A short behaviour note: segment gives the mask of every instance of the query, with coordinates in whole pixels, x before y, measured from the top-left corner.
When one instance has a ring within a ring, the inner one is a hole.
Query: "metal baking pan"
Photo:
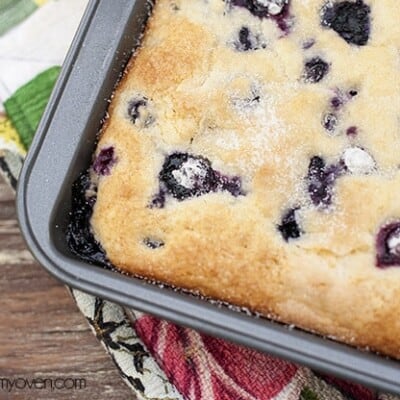
[[[400,362],[360,350],[261,318],[257,318],[225,307],[217,306],[199,298],[155,285],[83,262],[72,255],[67,247],[65,234],[70,209],[72,184],[82,170],[88,167],[94,150],[96,135],[106,114],[108,101],[133,48],[139,39],[148,9],[147,0],[91,0],[66,60],[60,77],[40,125],[20,177],[17,202],[20,227],[30,249],[39,262],[53,275],[68,285],[96,295],[214,335],[345,378],[376,388],[400,394]]]

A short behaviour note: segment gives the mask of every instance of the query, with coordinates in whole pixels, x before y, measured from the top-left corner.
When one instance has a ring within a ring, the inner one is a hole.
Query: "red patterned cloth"
[[[350,399],[359,400],[388,400],[392,398],[387,395],[381,395],[358,384],[354,384],[330,377],[315,374],[308,369],[229,342],[202,334],[147,315],[143,315],[135,321],[135,329],[151,353],[155,358],[170,380],[186,400],[300,400]]]

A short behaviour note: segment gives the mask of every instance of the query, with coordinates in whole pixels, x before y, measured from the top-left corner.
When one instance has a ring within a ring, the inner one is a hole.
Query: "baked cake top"
[[[93,163],[93,174],[98,182],[98,194],[91,221],[95,235],[112,263],[120,269],[198,291],[204,294],[273,314],[288,322],[399,355],[400,346],[391,339],[400,333],[397,311],[400,307],[400,150],[400,8],[397,0],[328,1],[324,0],[157,0],[142,45],[128,67],[128,71],[114,96]],[[382,326],[378,334],[364,333],[372,327]]]

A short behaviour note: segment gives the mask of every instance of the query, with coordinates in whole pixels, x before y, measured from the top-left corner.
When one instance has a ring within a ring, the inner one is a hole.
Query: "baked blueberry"
[[[137,99],[131,100],[128,104],[128,114],[132,122],[135,123],[136,121],[140,116],[140,109],[147,106],[147,98],[140,98],[142,99]]]
[[[328,188],[325,182],[325,164],[324,160],[320,157],[314,156],[310,161],[307,178],[308,184],[308,191],[311,199],[314,205],[319,205],[324,202],[325,204],[328,200],[330,203],[330,196],[328,192]]]
[[[224,0],[228,3],[234,6],[246,8],[248,10],[255,16],[262,18],[270,18],[274,19],[280,29],[285,33],[289,33],[292,24],[292,20],[289,14],[289,0]]]
[[[354,97],[358,95],[358,91],[354,89],[350,89],[348,93],[350,97]]]
[[[88,197],[89,192],[93,193],[88,172],[83,172],[73,184],[72,189],[72,200],[69,224],[68,224],[66,237],[68,246],[73,254],[88,262],[110,267],[110,264],[101,245],[96,241],[90,227],[90,220],[93,210],[93,206],[96,200],[95,194]]]
[[[332,113],[328,113],[323,116],[323,118],[322,123],[324,128],[329,132],[334,132],[338,124],[338,118],[336,114]]]
[[[303,78],[305,82],[313,83],[317,83],[321,81],[325,77],[329,70],[329,64],[325,61],[319,57],[315,57],[305,62],[304,70],[303,74]]]
[[[163,241],[158,239],[148,237],[144,239],[143,242],[148,248],[153,249],[157,249],[162,247],[166,244]]]
[[[324,160],[318,156],[314,156],[310,161],[307,178],[307,188],[311,200],[314,205],[320,207],[327,207],[332,203],[333,187],[336,179],[345,172],[346,169],[343,163],[328,165],[326,165]]]
[[[285,7],[288,3],[288,0],[230,0],[230,3],[234,5],[246,8],[254,15],[258,17],[263,18],[274,15],[278,15],[283,11]]]
[[[381,268],[384,268],[392,266],[400,266],[400,221],[395,221],[385,225],[379,230],[376,241],[376,265]]]
[[[367,44],[370,32],[370,7],[361,0],[354,1],[341,1],[333,3],[329,2],[322,10],[322,25],[331,28],[343,38],[347,43],[362,46]]]
[[[193,197],[197,197],[211,192],[222,191],[226,191],[235,196],[243,195],[240,177],[230,177],[222,174],[212,168],[209,160],[200,156],[195,156],[185,153],[175,153],[167,157],[159,174],[159,179],[161,183],[161,189],[158,195],[152,201],[152,207],[163,207],[165,200],[165,195],[168,194],[179,200],[184,200]]]
[[[241,51],[246,51],[252,49],[253,47],[251,34],[249,28],[243,26],[239,32],[239,41],[237,44],[237,49]]]
[[[298,207],[293,209],[289,209],[283,216],[281,222],[277,227],[285,241],[289,241],[291,239],[296,239],[301,236],[302,232],[298,223],[296,219],[296,214]]]
[[[149,109],[149,101],[145,96],[140,98],[136,98],[129,101],[127,111],[129,118],[132,123],[141,127],[146,127],[150,125],[155,120]]]
[[[93,170],[99,175],[108,175],[111,173],[111,169],[116,162],[114,147],[110,146],[102,149],[100,151],[96,157],[93,163]]]
[[[207,193],[216,189],[218,182],[214,172],[209,161],[203,157],[193,156],[186,153],[174,153],[166,158],[159,176],[160,181],[164,184],[169,194],[179,200],[183,200],[187,198],[201,195]]]
[[[253,34],[248,27],[245,26],[240,29],[238,36],[238,40],[235,43],[235,48],[239,51],[243,51],[256,50],[260,48],[261,46],[258,37]]]

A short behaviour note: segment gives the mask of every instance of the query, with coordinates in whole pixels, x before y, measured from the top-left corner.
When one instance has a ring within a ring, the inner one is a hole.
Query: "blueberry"
[[[288,2],[287,0],[230,0],[230,3],[236,6],[243,7],[247,9],[254,15],[258,17],[263,18],[267,17],[271,15],[278,15],[283,11],[285,6]]]
[[[147,98],[143,98],[141,99],[137,99],[131,100],[128,104],[128,114],[132,122],[135,123],[136,121],[140,116],[140,108],[142,107],[146,107],[147,105]]]
[[[324,127],[327,131],[331,132],[335,131],[336,128],[338,124],[338,118],[336,114],[332,113],[328,113],[323,116],[323,120],[322,123]]]
[[[302,232],[296,219],[296,212],[298,208],[290,209],[283,215],[281,222],[277,227],[285,241],[289,241],[289,239],[296,239],[301,236]]]
[[[195,157],[185,153],[175,153],[167,157],[165,161],[159,176],[160,181],[164,183],[168,193],[179,200],[183,200],[187,198],[204,194],[216,189],[218,183],[214,172],[209,161],[202,157]]]
[[[69,222],[67,229],[66,238],[68,246],[72,253],[76,255],[80,258],[90,263],[98,264],[103,266],[110,267],[110,264],[106,257],[104,250],[101,246],[95,239],[90,226],[90,221],[93,210],[93,206],[96,200],[95,194],[88,198],[87,194],[90,188],[91,184],[88,172],[83,172],[72,185],[72,201]]]
[[[237,43],[236,48],[240,51],[246,51],[252,49],[252,43],[250,39],[250,32],[248,28],[243,26],[239,32],[239,43]]]
[[[350,97],[354,97],[358,95],[358,91],[354,89],[350,89],[348,93]]]
[[[162,247],[166,244],[161,240],[157,239],[148,237],[143,240],[143,242],[148,248],[153,249],[157,249]]]
[[[329,64],[319,57],[316,57],[306,61],[303,74],[303,77],[306,82],[313,83],[317,83],[321,81],[329,71]]]
[[[254,36],[251,32],[248,27],[242,27],[239,32],[239,37],[237,42],[235,42],[235,48],[239,51],[244,51],[255,50],[259,48],[258,42],[258,38]]]
[[[337,165],[335,164],[327,166],[322,158],[318,156],[314,156],[310,161],[307,178],[309,196],[312,202],[316,206],[327,207],[332,203],[333,187],[336,179],[345,172],[345,166],[341,163]]]
[[[111,147],[104,148],[100,150],[93,163],[93,170],[99,175],[108,175],[111,173],[111,169],[116,162],[116,159],[114,153],[114,147],[110,146]]]
[[[275,20],[278,26],[283,32],[288,33],[291,26],[291,22],[288,11],[289,5],[289,0],[224,0],[228,3],[234,6],[246,8],[248,10],[255,16],[261,18],[271,18]]]
[[[331,28],[343,38],[347,43],[362,46],[367,44],[370,32],[370,7],[361,0],[354,1],[341,1],[333,4],[329,3],[325,6],[322,12],[322,25]]]
[[[325,170],[325,163],[323,159],[317,156],[316,156],[311,159],[309,166],[307,178],[308,184],[308,190],[310,197],[312,201],[315,206],[326,205],[330,205],[332,195],[330,185],[332,183],[328,181]]]
[[[159,176],[161,190],[152,201],[152,207],[163,207],[165,200],[165,195],[168,194],[181,201],[193,197],[197,197],[211,192],[222,191],[226,191],[235,196],[244,195],[241,186],[241,180],[237,177],[231,177],[224,175],[213,169],[209,160],[200,156],[195,156],[185,153],[174,153],[166,158]]]
[[[136,125],[143,127],[147,127],[154,122],[154,118],[149,111],[149,101],[145,96],[140,98],[136,98],[131,100],[128,104],[127,112],[131,122]]]
[[[377,267],[382,268],[393,266],[400,266],[400,221],[396,221],[385,225],[381,228],[377,236],[376,243],[376,263]]]

